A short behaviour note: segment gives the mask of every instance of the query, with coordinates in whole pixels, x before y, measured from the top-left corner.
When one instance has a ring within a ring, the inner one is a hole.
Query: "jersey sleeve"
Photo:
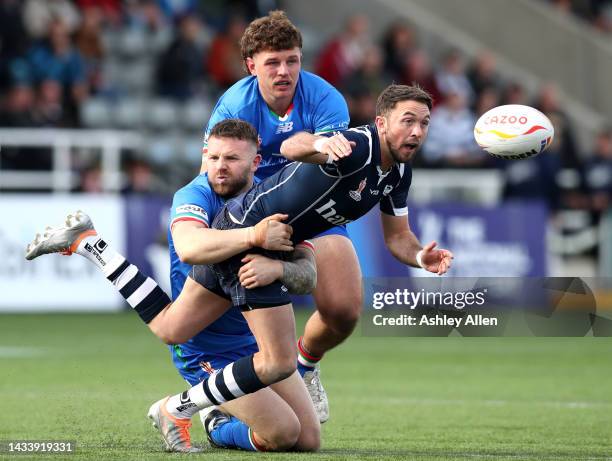
[[[360,170],[370,163],[372,146],[371,141],[371,133],[366,129],[355,128],[341,132],[349,142],[354,142],[355,144],[350,155],[339,160],[328,163],[323,166],[326,173],[335,176],[347,176]],[[331,137],[339,132],[327,132],[319,134],[322,136]]]
[[[407,199],[412,177],[412,169],[405,165],[400,165],[400,168],[404,170],[403,174],[398,184],[391,193],[383,198],[380,203],[380,211],[386,214],[394,216],[408,216]]]
[[[333,89],[326,93],[326,94],[320,101],[315,112],[314,127],[314,133],[317,134],[328,132],[344,130],[348,128],[350,118],[346,101],[342,95],[337,90]]]
[[[170,216],[170,230],[177,222],[184,221],[192,221],[197,222],[209,227],[215,214],[215,202],[209,190],[205,188],[203,191],[183,190],[179,190],[174,196]]]

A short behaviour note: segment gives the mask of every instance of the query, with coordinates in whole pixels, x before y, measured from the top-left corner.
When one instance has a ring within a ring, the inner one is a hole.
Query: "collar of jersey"
[[[279,115],[273,111],[273,110],[268,107],[270,114],[282,122],[287,120],[294,107],[294,103],[292,102],[286,112],[284,116]]]

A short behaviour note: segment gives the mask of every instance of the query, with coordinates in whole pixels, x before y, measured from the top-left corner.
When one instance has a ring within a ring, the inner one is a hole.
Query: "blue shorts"
[[[341,235],[347,237],[350,241],[350,237],[347,230],[346,226],[336,226],[329,229],[319,234],[314,237],[315,238],[322,237],[328,235]]]
[[[251,355],[259,351],[256,344],[253,344],[236,350],[220,353],[202,353],[195,357],[190,357],[190,363],[197,362],[198,366],[186,367],[176,366],[182,377],[192,386],[201,382],[217,370],[219,370],[241,358]]]

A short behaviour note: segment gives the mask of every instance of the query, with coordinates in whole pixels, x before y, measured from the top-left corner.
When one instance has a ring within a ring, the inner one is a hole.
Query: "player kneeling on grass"
[[[285,379],[255,393],[230,401],[219,407],[210,406],[202,417],[210,445],[220,448],[236,448],[253,451],[317,451],[320,444],[319,421],[304,383],[296,371]],[[165,306],[171,301],[152,279],[146,277],[110,246],[96,231],[90,218],[82,211],[67,216],[64,226],[55,228],[49,227],[28,246],[26,258],[30,260],[47,253],[80,254],[96,265],[144,320],[148,321],[145,306]],[[245,265],[239,277],[248,289],[262,288],[279,280],[287,290],[296,294],[308,294],[316,284],[316,274],[312,244],[303,241],[283,262],[257,254],[250,254],[244,257]],[[192,446],[189,435],[190,419],[178,418],[186,410],[194,407],[185,393],[158,401],[149,410],[149,416],[161,433],[168,451],[197,452],[201,449]],[[251,244],[264,244],[268,219],[248,232],[255,237]],[[217,367],[222,367],[246,355],[238,350],[217,360]],[[215,389],[214,395],[225,395],[231,391],[244,394],[236,382],[228,382],[227,387]],[[224,312],[223,308],[215,307],[214,313],[205,317],[211,322]],[[197,309],[206,310],[206,304],[197,304]],[[257,351],[256,347],[245,351],[251,354]],[[179,411],[169,412],[167,405]],[[214,372],[205,379],[216,376]],[[170,404],[169,399],[179,399]]]

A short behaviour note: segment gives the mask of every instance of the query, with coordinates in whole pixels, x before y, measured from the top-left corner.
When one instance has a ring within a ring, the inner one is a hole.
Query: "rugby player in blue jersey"
[[[255,20],[248,25],[241,39],[241,53],[249,76],[240,80],[224,93],[215,106],[206,129],[205,142],[210,131],[220,120],[236,118],[252,123],[259,135],[262,160],[256,174],[259,179],[267,178],[290,161],[280,154],[281,143],[293,134],[302,131],[318,134],[346,129],[349,123],[348,108],[343,96],[331,85],[319,77],[301,69],[302,35],[282,11],[273,11],[267,16]],[[313,295],[317,309],[307,322],[303,336],[298,339],[298,370],[304,379],[321,422],[325,422],[329,417],[329,408],[326,394],[321,384],[318,363],[326,352],[346,339],[352,332],[360,315],[361,297],[361,275],[358,259],[344,226],[337,226],[313,239],[318,275],[318,283]]]
[[[378,98],[375,124],[346,131],[327,138],[302,132],[284,143],[281,151],[289,158],[301,161],[286,166],[273,176],[255,185],[245,194],[227,203],[212,226],[222,230],[244,231],[274,212],[286,214],[288,223],[294,225],[293,243],[312,237],[334,225],[358,219],[379,202],[385,242],[391,253],[402,262],[441,275],[449,269],[453,255],[448,250],[436,249],[436,243],[432,242],[422,247],[408,225],[406,202],[412,174],[409,162],[426,137],[430,116],[431,100],[428,94],[418,88],[391,84]],[[173,304],[152,279],[147,279],[99,237],[86,234],[91,230],[76,225],[67,231],[84,235],[70,242],[73,250],[96,264],[114,284],[122,283],[120,292],[154,333],[168,342],[183,342],[210,324],[231,305],[240,308],[257,340],[259,351],[229,364],[187,391],[157,402],[152,408],[162,423],[160,427],[166,440],[179,438],[188,441],[187,426],[191,417],[201,409],[230,402],[239,397],[259,391],[292,375],[296,369],[295,323],[286,287],[278,280],[268,284],[251,283],[251,273],[242,267],[242,254],[209,266],[195,266],[178,299]],[[28,259],[47,253],[61,250],[53,239],[57,234],[51,231],[49,239],[37,240],[28,248]],[[229,422],[221,426],[229,430],[234,423]]]
[[[213,220],[226,199],[248,190],[253,185],[253,175],[261,158],[257,153],[258,137],[252,125],[236,120],[225,120],[214,127],[209,138],[208,172],[200,175],[176,193],[173,200],[168,236],[170,249],[172,298],[176,299],[183,288],[194,259],[203,263],[219,261],[256,247],[293,253],[288,261],[273,260],[258,254],[249,254],[244,259],[244,268],[249,274],[247,286],[265,285],[278,279],[293,293],[302,294],[310,292],[316,280],[311,244],[305,241],[296,246],[290,241],[291,227],[281,223],[283,216],[277,213],[248,229],[221,231],[210,228]],[[320,442],[319,421],[303,381],[297,372],[285,380],[259,392],[231,402],[212,412],[201,415],[209,440],[216,446],[249,450],[288,450],[311,451],[318,449]],[[181,375],[193,386],[233,361],[258,351],[256,342],[239,308],[231,308],[188,341],[170,346],[175,364]],[[174,420],[171,415],[164,415],[163,422],[151,415],[162,433],[179,435],[164,437],[167,450],[173,451],[196,452],[189,440],[180,436],[187,433],[191,424]],[[88,217],[81,212],[68,217],[68,227],[73,223],[77,228],[92,227]],[[61,230],[41,244],[47,247],[66,235]],[[117,279],[114,284],[124,292],[129,289],[129,284]],[[124,275],[134,274],[138,271],[133,265]],[[104,269],[109,275],[114,263],[110,262]],[[174,430],[168,431],[161,424],[173,426]],[[117,269],[121,271],[130,265],[124,263]],[[101,258],[108,257],[108,251],[101,251]],[[157,406],[155,411],[164,411]]]
[[[193,263],[201,264],[226,258],[255,246],[271,250],[291,251],[294,247],[290,239],[291,228],[277,220],[283,216],[276,215],[259,223],[251,234],[226,232],[210,229],[212,222],[225,200],[249,189],[253,183],[253,176],[261,157],[254,154],[257,147],[257,134],[252,127],[245,127],[228,120],[216,125],[209,137],[208,170],[175,193],[172,203],[168,237],[170,251],[172,300],[177,298],[185,283]],[[287,379],[261,392],[236,401],[223,407],[224,411],[246,423],[242,425],[236,421],[229,427],[221,429],[221,423],[231,421],[221,412],[199,413],[210,440],[218,446],[236,447],[244,449],[313,451],[319,447],[319,425],[304,384],[297,373]],[[239,309],[231,308],[209,326],[186,342],[170,346],[174,364],[186,381],[195,385],[232,361],[257,351],[256,341]],[[244,270],[253,271],[253,276],[261,281],[282,279],[292,292],[304,291],[305,287],[292,284],[301,260],[283,262],[258,255],[248,255]],[[188,445],[177,439],[169,448],[175,451],[190,450]],[[221,431],[231,429],[233,433],[223,438]],[[301,258],[304,254],[299,251],[295,254]]]

